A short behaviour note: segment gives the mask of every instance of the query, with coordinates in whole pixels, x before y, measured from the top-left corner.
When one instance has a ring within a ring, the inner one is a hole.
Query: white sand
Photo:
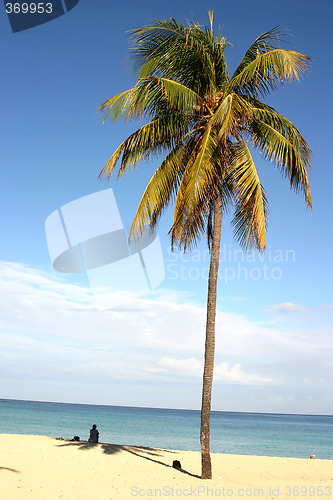
[[[74,442],[41,436],[1,435],[0,460],[0,500],[26,499],[109,500],[140,498],[148,499],[163,498],[225,498],[236,497],[274,499],[304,499],[320,498],[324,500],[333,498],[333,460],[320,460],[212,454],[213,470],[213,480],[200,480],[200,452],[161,450],[157,449],[109,444],[92,444],[85,442]],[[181,461],[182,472],[171,467],[174,459]]]

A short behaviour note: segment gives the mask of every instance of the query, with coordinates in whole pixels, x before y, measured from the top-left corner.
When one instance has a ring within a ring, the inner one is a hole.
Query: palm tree
[[[214,359],[216,301],[222,217],[231,203],[234,207],[233,223],[236,238],[244,249],[254,247],[260,251],[266,247],[267,199],[249,148],[256,149],[288,178],[291,189],[303,191],[306,205],[311,208],[311,198],[308,176],[311,160],[310,148],[294,125],[261,99],[279,84],[285,81],[299,80],[308,67],[310,58],[300,53],[279,47],[280,39],[284,34],[277,27],[259,36],[249,48],[233,74],[229,76],[225,55],[227,40],[220,32],[215,36],[213,29],[213,14],[209,12],[210,23],[205,27],[194,21],[185,26],[174,19],[154,21],[144,28],[133,30],[131,34],[132,42],[131,58],[137,77],[134,87],[105,101],[98,109],[104,114],[104,121],[110,116],[115,122],[119,117],[145,119],[146,123],[128,137],[112,155],[100,174],[109,178],[120,159],[119,176],[142,160],[156,154],[164,153],[165,157],[148,183],[138,207],[129,236],[139,236],[147,225],[154,228],[165,208],[174,202],[174,217],[170,233],[172,245],[177,245],[185,251],[191,248],[205,231],[211,253],[208,287],[206,331],[201,418],[201,458],[203,479],[212,478],[210,451],[210,417]]]

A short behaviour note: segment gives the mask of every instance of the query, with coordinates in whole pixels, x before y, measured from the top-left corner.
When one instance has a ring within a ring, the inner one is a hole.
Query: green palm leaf
[[[173,196],[177,191],[183,171],[182,164],[182,159],[185,147],[179,143],[167,156],[158,168],[149,182],[141,199],[133,221],[130,233],[130,238],[135,234],[140,236],[145,226],[149,225],[154,228],[164,209],[169,206]]]
[[[217,79],[225,81],[225,71],[226,67],[224,55],[226,40],[223,36],[215,41],[209,30],[205,30],[197,23],[190,23],[187,28],[172,19],[164,21],[156,20],[153,26],[148,26],[144,28],[132,31],[132,40],[136,48],[131,55],[131,61],[140,78],[149,74],[174,79],[199,93],[205,92],[207,88],[211,87],[213,82],[217,85]],[[216,67],[214,57],[220,64]],[[218,67],[218,75],[214,70]]]
[[[110,115],[111,119],[115,122],[120,116],[125,116],[126,119],[128,119],[134,111],[133,105],[134,101],[135,94],[138,88],[134,87],[111,98],[104,102],[98,107],[97,112],[104,114],[103,124]],[[139,110],[138,107],[135,111],[137,116],[139,115]],[[142,108],[141,113],[144,114],[144,108]]]
[[[235,228],[235,235],[242,247],[247,248],[254,246],[259,250],[266,248],[266,225],[268,209],[268,204],[265,192],[260,182],[256,168],[249,150],[245,142],[241,141],[233,146],[233,151],[231,167],[231,175],[235,182],[235,190],[236,208],[234,217],[232,223]]]
[[[185,115],[181,114],[170,115],[170,116],[165,115],[152,121],[141,127],[133,133],[120,145],[107,162],[100,174],[100,177],[104,177],[110,178],[118,161],[122,155],[121,163],[118,175],[119,177],[129,169],[133,167],[153,153],[158,154],[165,150],[166,147],[172,148],[189,130],[190,124]]]
[[[248,102],[240,96],[234,93],[230,93],[221,99],[212,119],[213,124],[218,131],[217,142],[223,141],[224,145],[231,137],[238,139],[241,131],[241,124],[244,123],[250,119],[252,112],[252,108]]]
[[[254,144],[265,157],[268,160],[272,160],[285,176],[289,179],[291,187],[297,192],[301,190],[304,192],[306,204],[311,208],[312,204],[308,174],[311,166],[311,152],[309,146],[296,128],[287,120],[282,115],[264,110],[256,110],[255,114],[257,119],[251,124],[252,133],[251,136]]]
[[[200,138],[198,138],[187,164],[180,186],[175,207],[175,218],[181,217],[181,216],[186,207],[191,207],[192,204],[195,205],[201,195],[205,190],[205,186],[210,186],[213,182],[213,170],[211,161],[215,147],[215,142],[212,136],[212,127],[210,124],[202,133]]]
[[[301,75],[307,70],[309,63],[309,57],[294,51],[276,48],[267,52],[261,53],[259,52],[256,58],[248,64],[240,71],[235,73],[231,79],[229,84],[228,91],[234,90],[236,92],[242,94],[249,94],[254,97],[260,95],[265,95],[275,88],[277,84],[284,81],[299,80]]]

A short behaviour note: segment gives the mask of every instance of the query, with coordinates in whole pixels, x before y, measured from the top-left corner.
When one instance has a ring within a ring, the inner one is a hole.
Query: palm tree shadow
[[[20,473],[20,471],[10,468],[6,467],[0,466],[0,470],[5,470],[10,471],[16,473]]]
[[[144,459],[168,468],[173,468],[171,465],[169,465],[162,461],[158,460],[158,458],[163,456],[160,452],[167,453],[175,453],[169,450],[159,449],[150,447],[136,446],[128,446],[115,444],[101,443],[92,443],[83,441],[75,442],[71,441],[64,444],[58,445],[59,447],[70,446],[74,446],[83,451],[89,450],[97,447],[101,447],[104,453],[109,455],[113,455],[118,453],[125,452],[130,453]],[[181,468],[175,468],[173,469],[187,475],[200,479],[200,476],[191,473]]]

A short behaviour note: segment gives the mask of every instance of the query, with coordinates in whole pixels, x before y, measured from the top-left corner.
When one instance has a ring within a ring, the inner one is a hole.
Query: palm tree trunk
[[[201,416],[201,431],[200,435],[201,447],[201,479],[212,479],[212,472],[210,452],[210,424],[211,398],[214,364],[215,342],[215,323],[216,311],[217,289],[221,233],[222,217],[222,204],[221,199],[218,195],[214,202],[214,222],[208,283],[207,309],[206,328],[205,353],[203,379]]]

